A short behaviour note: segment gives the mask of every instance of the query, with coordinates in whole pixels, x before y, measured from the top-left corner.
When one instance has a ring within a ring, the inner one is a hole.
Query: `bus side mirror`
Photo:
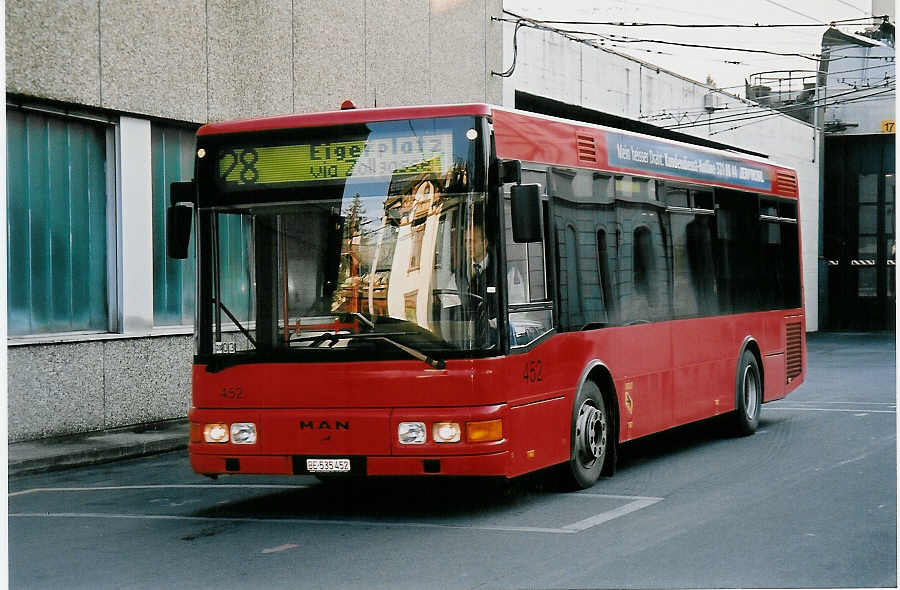
[[[540,184],[525,184],[523,185],[512,185],[511,190],[511,216],[514,243],[538,242],[542,240]]]
[[[186,259],[188,255],[193,214],[193,204],[195,200],[195,185],[193,181],[187,182],[172,182],[170,189],[170,205],[167,209],[166,216],[166,243],[167,255],[174,259]]]

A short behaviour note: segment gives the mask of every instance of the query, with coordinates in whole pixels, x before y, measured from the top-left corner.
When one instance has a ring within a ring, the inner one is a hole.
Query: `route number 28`
[[[542,360],[528,360],[525,364],[523,375],[524,382],[532,384],[542,381]]]

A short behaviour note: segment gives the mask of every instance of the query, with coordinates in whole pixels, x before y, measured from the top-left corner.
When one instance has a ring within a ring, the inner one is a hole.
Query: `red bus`
[[[192,225],[197,258],[196,349],[193,371],[189,453],[192,467],[199,474],[275,474],[387,476],[516,476],[556,465],[574,487],[591,487],[602,473],[613,473],[620,443],[721,414],[740,435],[757,428],[761,404],[784,397],[804,380],[806,353],[796,173],[762,158],[482,104],[469,105],[360,109],[209,124],[198,130],[194,182],[173,184],[168,223],[170,256],[186,257]]]

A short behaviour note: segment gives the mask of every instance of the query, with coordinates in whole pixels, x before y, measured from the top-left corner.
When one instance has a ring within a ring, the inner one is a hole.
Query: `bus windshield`
[[[408,358],[410,350],[433,356],[490,348],[484,277],[490,263],[483,225],[485,194],[476,167],[479,134],[471,117],[366,124],[366,137],[340,136],[303,142],[265,141],[254,144],[211,146],[216,159],[212,167],[219,205],[207,208],[212,259],[207,302],[213,312],[209,327],[213,354],[267,352],[317,356],[326,351],[352,359],[373,357]]]

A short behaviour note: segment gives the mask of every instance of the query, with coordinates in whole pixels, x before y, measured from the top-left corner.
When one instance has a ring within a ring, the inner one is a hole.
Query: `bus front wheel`
[[[574,406],[571,429],[571,446],[568,467],[568,483],[577,490],[593,486],[599,478],[609,453],[611,430],[610,414],[600,388],[593,381],[586,381],[577,395]]]
[[[745,351],[742,356],[737,375],[736,396],[736,408],[734,416],[734,422],[736,433],[740,436],[752,435],[758,426],[761,404],[763,396],[763,387],[758,363],[754,354],[749,351]]]

